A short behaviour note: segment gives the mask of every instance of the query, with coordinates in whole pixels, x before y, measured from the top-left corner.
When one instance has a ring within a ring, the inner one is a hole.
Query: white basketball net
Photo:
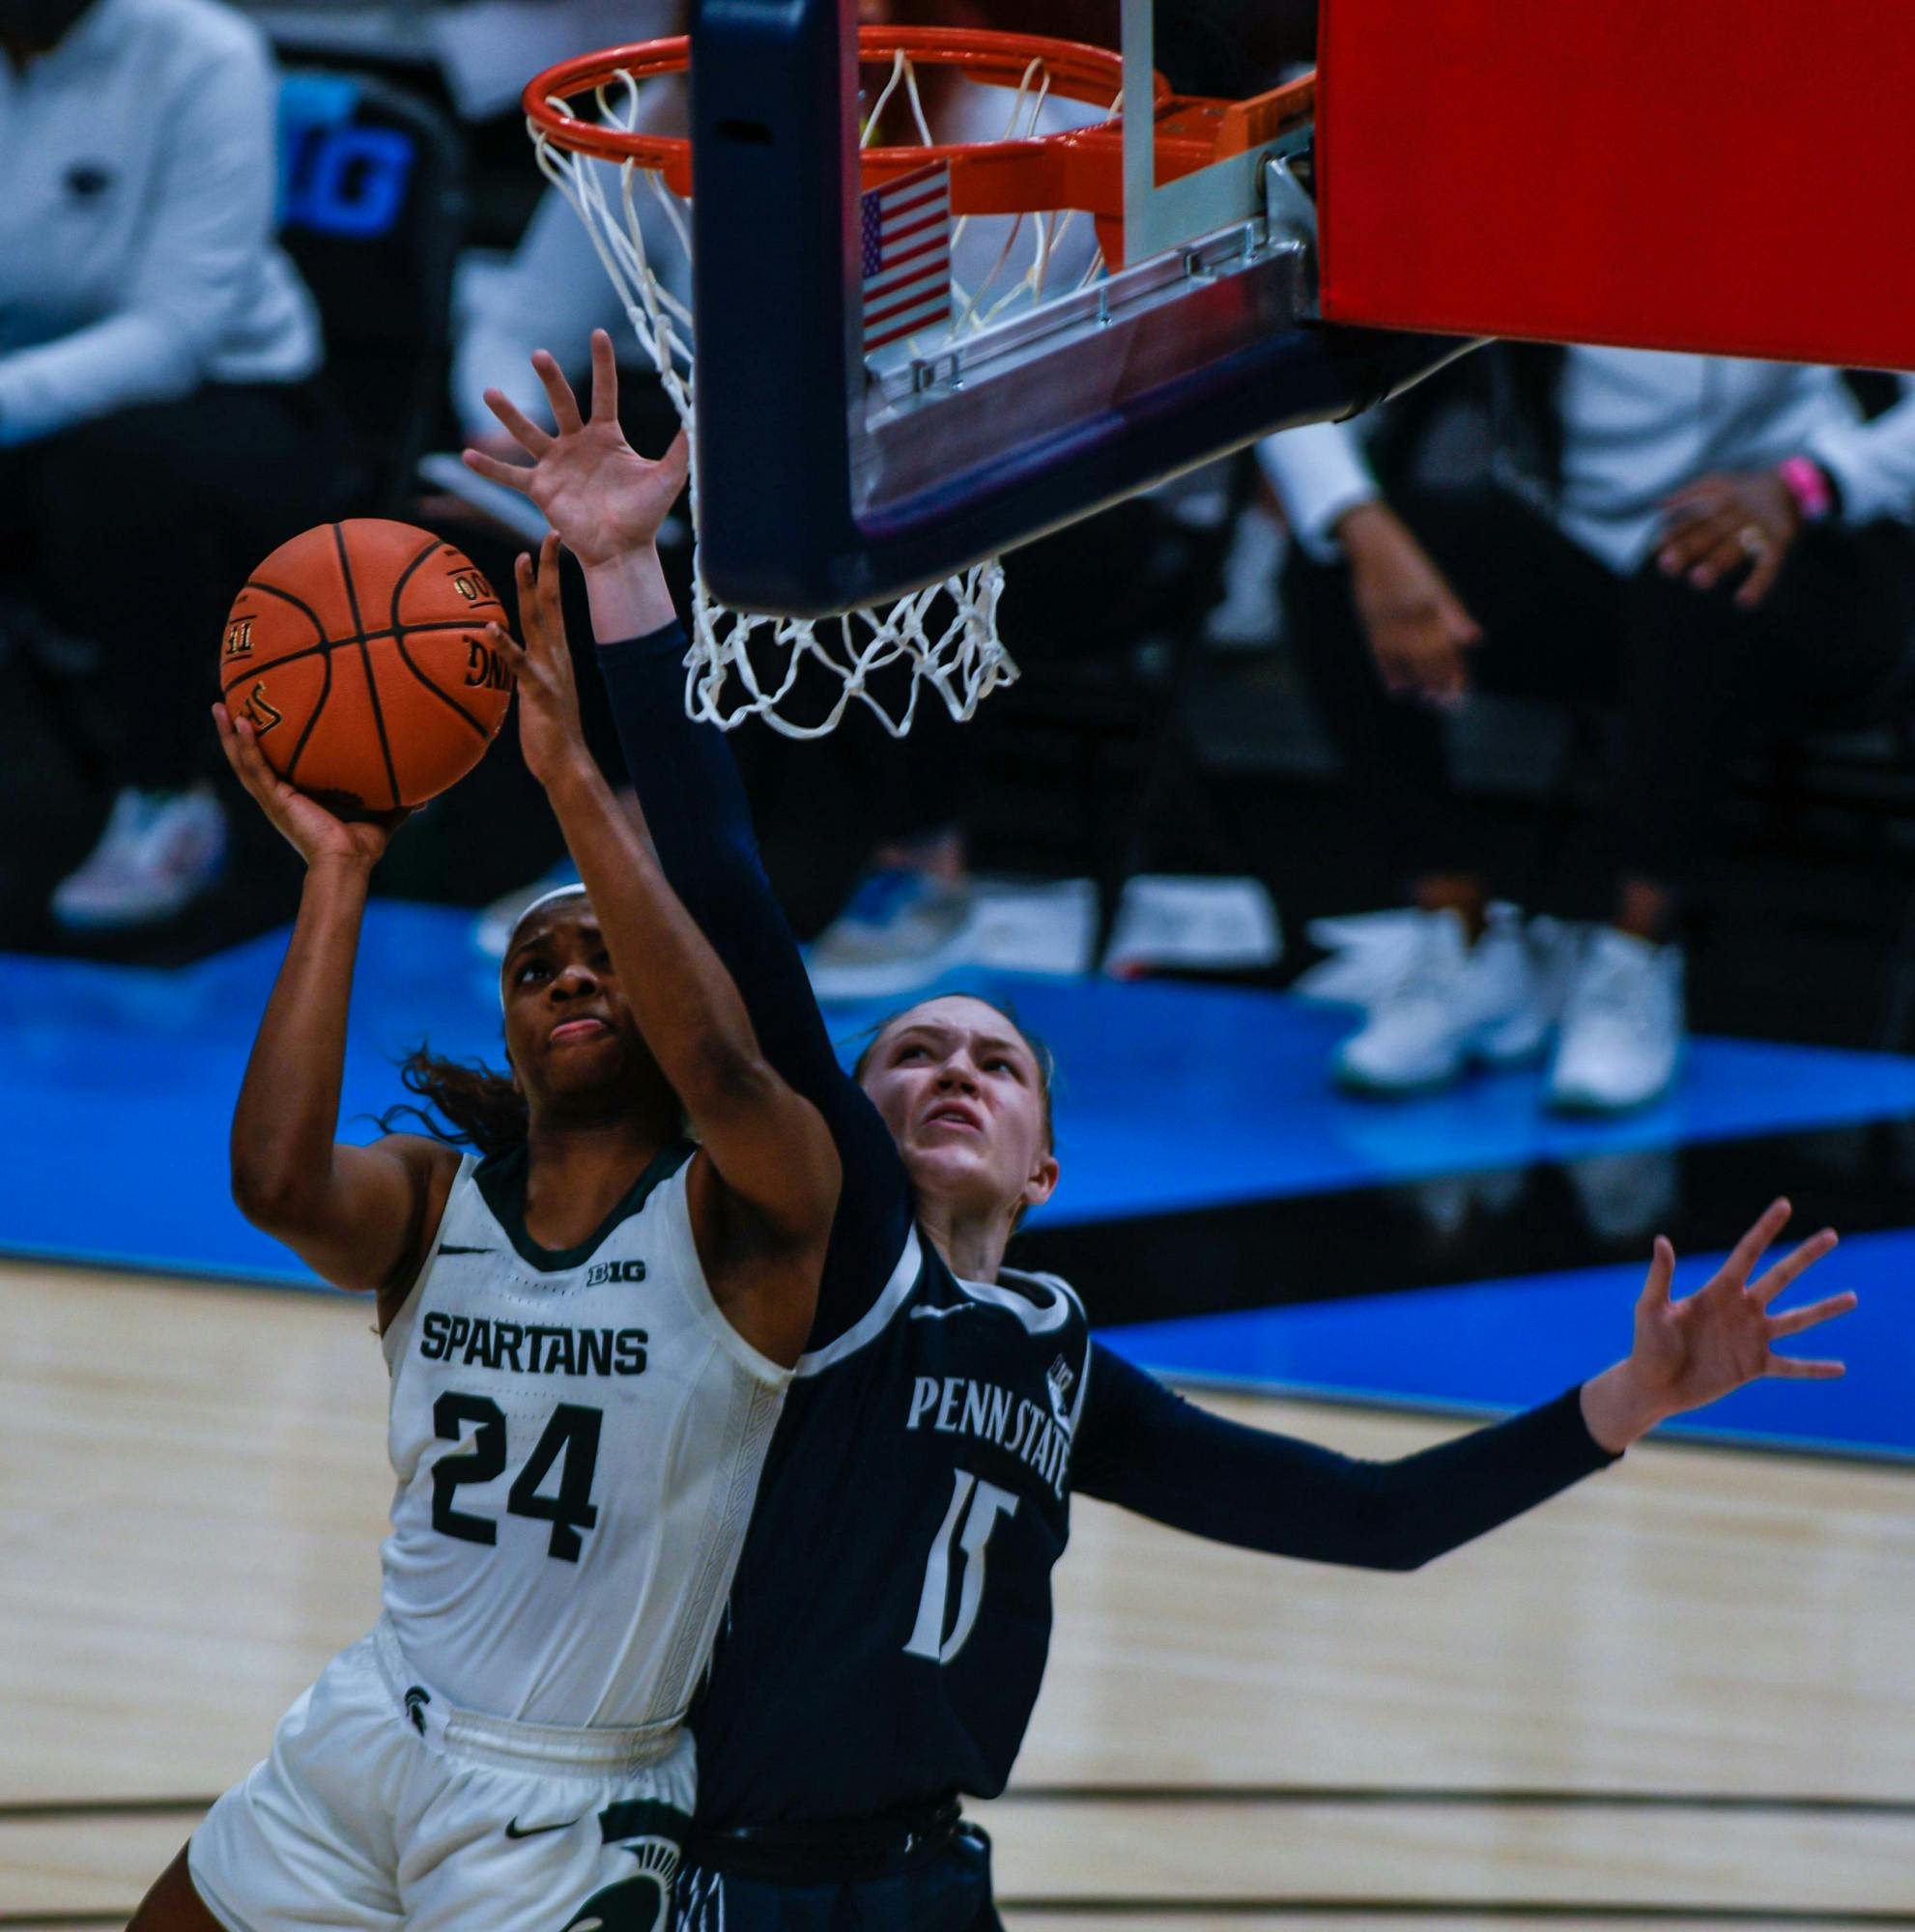
[[[686,691],[687,712],[728,729],[755,714],[789,737],[816,737],[835,729],[854,698],[870,708],[894,737],[909,730],[922,690],[929,685],[955,720],[968,721],[985,696],[1018,675],[997,634],[996,613],[1005,575],[997,557],[882,608],[859,608],[816,621],[732,610],[711,597],[698,564],[699,476],[695,460],[689,484],[694,535],[694,608]],[[688,290],[692,243],[688,206],[657,171],[633,160],[607,162],[571,151],[532,126],[539,165],[583,220],[634,329],[689,434],[696,427],[691,307],[667,282]],[[1043,299],[1073,211],[990,218],[1008,232],[987,270],[969,293],[954,278],[950,318],[901,346],[918,355],[986,326],[1015,304]],[[1009,101],[1009,125],[984,138],[1019,138],[1038,131],[1051,95],[1043,60],[1034,58],[1016,90],[964,86],[963,98],[996,97]],[[627,133],[649,132],[646,84],[623,72],[592,92],[599,120]],[[900,87],[925,145],[933,145],[911,58],[899,52],[886,84],[865,116],[867,145]],[[839,679],[840,688],[821,722],[799,722],[780,711],[810,664]],[[1092,279],[1102,268],[1093,244],[1089,264],[1072,264],[1072,286]],[[901,700],[895,676],[872,688],[879,675],[898,664],[909,667]],[[952,226],[954,269],[970,216]],[[674,263],[655,259],[668,245],[679,254]]]

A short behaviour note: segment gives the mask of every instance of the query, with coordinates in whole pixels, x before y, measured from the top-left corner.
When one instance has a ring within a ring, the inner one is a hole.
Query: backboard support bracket
[[[1328,327],[1316,321],[1315,211],[1281,152],[1306,137],[1264,144],[1151,193],[1145,233],[1176,239],[1139,254],[1049,326],[1042,310],[999,324],[891,384],[865,367],[858,223],[856,12],[853,0],[701,0],[692,22],[693,240],[701,567],[715,596],[736,609],[811,617],[903,595],[1282,427],[1357,413],[1472,347],[1469,340]],[[1125,123],[1150,157],[1150,111]],[[1222,192],[1229,214],[1203,219]]]

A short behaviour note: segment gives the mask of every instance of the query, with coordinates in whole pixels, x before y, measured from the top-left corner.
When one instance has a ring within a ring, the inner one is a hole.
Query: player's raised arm
[[[654,463],[633,451],[618,424],[618,368],[610,336],[601,328],[591,337],[591,411],[584,414],[557,362],[542,349],[531,359],[552,409],[556,434],[540,429],[497,389],[486,393],[493,412],[532,462],[507,465],[476,449],[465,453],[472,470],[529,495],[584,569],[600,661],[624,753],[664,872],[738,983],[768,1060],[802,1094],[824,1109],[843,1140],[846,1106],[865,1123],[871,1111],[839,1065],[794,941],[762,869],[742,785],[722,731],[684,716],[684,640],[653,539],[687,476],[683,435]]]
[[[693,1172],[693,1215],[713,1293],[735,1326],[758,1350],[786,1365],[796,1362],[812,1326],[820,1269],[840,1191],[840,1159],[823,1119],[767,1064],[735,983],[670,885],[651,848],[615,797],[584,745],[559,598],[560,544],[550,535],[536,563],[522,555],[517,571],[523,646],[495,625],[494,639],[516,660],[522,740],[528,767],[546,789],[594,907],[614,967],[647,1047],[680,1100],[709,1161]]]
[[[1086,1415],[1077,1445],[1077,1489],[1193,1534],[1271,1553],[1384,1570],[1412,1570],[1514,1518],[1610,1463],[1659,1421],[1706,1405],[1762,1377],[1825,1378],[1842,1374],[1842,1364],[1777,1353],[1774,1344],[1848,1312],[1856,1296],[1842,1293],[1776,1315],[1768,1311],[1783,1290],[1837,1245],[1829,1229],[1808,1238],[1752,1282],[1760,1256],[1787,1220],[1788,1203],[1779,1200],[1758,1220],[1702,1290],[1672,1301],[1672,1248],[1660,1238],[1635,1319],[1634,1346],[1624,1360],[1541,1406],[1391,1462],[1363,1462],[1299,1439],[1239,1425],[1196,1407],[1101,1346],[1095,1350]]]
[[[530,497],[585,570],[595,639],[624,753],[662,867],[694,918],[737,981],[768,1059],[792,1085],[825,1109],[837,1128],[845,1106],[867,1122],[871,1111],[839,1066],[796,946],[763,873],[742,787],[722,732],[684,716],[684,640],[655,548],[656,531],[686,481],[687,454],[683,434],[656,463],[631,450],[617,420],[617,369],[610,336],[601,329],[592,338],[593,384],[590,410],[585,413],[554,357],[542,350],[531,358],[553,412],[554,433],[536,426],[500,391],[487,391],[488,404],[531,462],[510,465],[474,449],[464,455],[470,469]]]
[[[402,1290],[429,1249],[459,1155],[423,1136],[392,1135],[365,1148],[335,1144],[351,988],[370,877],[404,812],[348,824],[274,774],[256,746],[249,722],[233,720],[223,704],[213,707],[222,748],[239,780],[307,865],[293,936],[259,1028],[235,1112],[230,1141],[233,1198],[249,1220],[287,1244],[333,1286],[356,1291]]]
[[[487,401],[531,462],[513,465],[473,449],[464,459],[477,473],[519,490],[536,503],[586,571],[601,670],[653,847],[667,878],[738,987],[766,1060],[790,1086],[819,1107],[841,1153],[843,1187],[814,1342],[827,1341],[860,1320],[896,1264],[912,1220],[909,1191],[894,1144],[864,1094],[840,1066],[793,937],[762,868],[742,784],[722,731],[685,716],[685,634],[677,623],[654,546],[655,532],[685,480],[683,439],[654,464],[631,450],[617,423],[617,368],[610,336],[600,330],[592,338],[593,385],[589,412],[584,412],[553,356],[541,351],[532,361],[553,412],[553,431],[538,427],[496,390]]]

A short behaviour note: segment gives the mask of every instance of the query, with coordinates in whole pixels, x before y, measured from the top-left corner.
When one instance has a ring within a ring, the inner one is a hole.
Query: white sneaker
[[[1548,1091],[1549,1105],[1565,1111],[1608,1113],[1643,1106],[1665,1094],[1675,1077],[1683,1051],[1683,958],[1679,946],[1657,946],[1605,925],[1591,929],[1570,983],[1561,1023],[1561,1035]]]
[[[974,921],[968,934],[966,962],[997,970],[1069,977],[1080,976],[1090,971],[1098,923],[1098,895],[1089,878],[1043,880],[981,874],[974,877]]]
[[[226,815],[209,784],[202,783],[187,791],[143,791],[124,787],[117,795],[105,828],[89,857],[54,890],[51,905],[56,923],[71,929],[103,930],[154,923],[177,914],[216,881],[223,869],[227,847]]]
[[[1485,929],[1471,954],[1471,972],[1477,981],[1476,998],[1483,1019],[1469,1050],[1473,1061],[1495,1068],[1527,1064],[1540,1056],[1559,1017],[1565,983],[1561,971],[1552,971],[1550,949],[1539,936],[1556,932],[1555,923],[1538,919],[1527,926],[1519,909],[1502,901],[1488,907]]]
[[[1275,908],[1267,888],[1256,878],[1138,874],[1126,881],[1101,968],[1108,977],[1132,978],[1157,968],[1246,972],[1273,965],[1281,956],[1280,929]]]
[[[1414,940],[1393,980],[1373,1005],[1364,1027],[1341,1044],[1333,1060],[1333,1075],[1345,1087],[1379,1094],[1404,1094],[1430,1091],[1453,1082],[1471,1063],[1510,1065],[1540,1052],[1553,1022],[1544,980],[1535,964],[1515,907],[1498,906],[1476,947],[1470,948],[1461,917],[1450,910],[1416,914]]]
[[[954,966],[968,963],[976,912],[973,893],[967,885],[953,885],[908,867],[885,867],[866,872],[843,910],[808,950],[807,967],[815,993],[821,999],[883,997],[915,991]]]
[[[1373,1008],[1399,976],[1416,946],[1422,913],[1411,906],[1353,915],[1320,917],[1306,923],[1304,936],[1327,955],[1292,981],[1288,989],[1292,996],[1315,1002]]]

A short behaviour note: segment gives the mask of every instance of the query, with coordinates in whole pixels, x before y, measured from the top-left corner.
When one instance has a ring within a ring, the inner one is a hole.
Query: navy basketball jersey
[[[882,1294],[854,1327],[800,1362],[771,1447],[711,1674],[692,1715],[700,1759],[700,1823],[711,1828],[859,1816],[957,1790],[988,1797],[1004,1787],[1040,1687],[1051,1633],[1051,1571],[1066,1547],[1072,1442],[1084,1401],[1091,1338],[1076,1293],[1057,1278],[1005,1270],[996,1285],[962,1282],[915,1231]]]

